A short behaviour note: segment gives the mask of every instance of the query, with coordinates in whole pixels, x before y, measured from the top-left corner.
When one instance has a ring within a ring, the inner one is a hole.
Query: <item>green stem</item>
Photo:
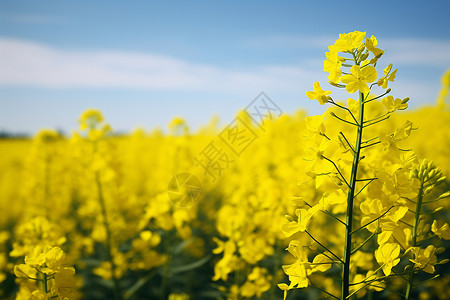
[[[412,238],[412,247],[416,247],[417,241],[417,232],[420,219],[420,215],[422,206],[423,194],[424,183],[422,180],[417,199],[417,204],[414,223],[413,227]],[[405,299],[408,300],[410,299],[413,285],[414,275],[414,263],[411,269],[409,281],[407,285],[407,291],[406,289]]]
[[[351,231],[352,233],[353,215],[353,204],[356,187],[357,172],[360,156],[362,138],[362,134],[364,117],[364,95],[361,91],[359,94],[359,119],[357,133],[356,144],[354,148],[355,150],[353,160],[350,180],[347,201],[347,209],[346,226],[344,252],[344,257],[343,262],[344,262],[342,282],[342,299],[348,299],[350,292],[349,293],[350,281],[350,260],[352,253],[351,247],[352,243],[352,238]]]
[[[51,158],[47,157],[45,159],[45,164],[44,168],[45,168],[44,172],[45,176],[44,181],[45,179],[44,188],[44,214],[47,220],[48,218],[49,220],[49,206],[48,206],[50,191],[49,193],[50,187],[50,182],[49,184],[50,178],[50,159]]]
[[[48,291],[47,278],[47,274],[43,273],[42,272],[43,276],[43,291],[46,295]]]
[[[119,280],[116,275],[116,270],[117,268],[113,258],[112,247],[112,236],[111,232],[104,198],[103,191],[100,179],[99,172],[95,171],[95,178],[98,194],[98,198],[101,209],[102,216],[105,229],[106,233],[106,250],[107,259],[111,265],[111,269],[112,277],[114,288],[114,300],[122,300],[123,298]],[[94,153],[97,151],[97,146],[94,142]]]

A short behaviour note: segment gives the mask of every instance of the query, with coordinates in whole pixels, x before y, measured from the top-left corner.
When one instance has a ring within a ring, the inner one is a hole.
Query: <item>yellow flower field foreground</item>
[[[177,117],[169,124],[167,132],[137,130],[128,135],[116,135],[100,111],[89,109],[79,117],[80,126],[68,138],[51,129],[42,130],[32,139],[0,139],[0,299],[284,299],[340,299],[343,292],[352,297],[371,299],[404,299],[405,294],[413,299],[449,299],[450,272],[447,265],[449,230],[450,114],[448,107],[450,71],[443,78],[443,86],[436,106],[398,112],[366,131],[378,135],[378,139],[369,140],[357,161],[361,174],[375,177],[359,178],[354,206],[359,212],[354,218],[352,250],[343,247],[347,191],[351,186],[345,178],[349,178],[355,150],[351,145],[358,134],[339,126],[339,119],[352,123],[334,106],[328,107],[322,116],[307,117],[304,111],[263,120],[264,127],[254,122],[242,111],[233,122],[239,122],[252,134],[241,137],[237,131],[217,127],[217,119],[193,133],[183,119]],[[335,87],[345,83],[347,92],[369,93],[370,82],[388,88],[396,76],[391,64],[378,77],[374,67],[357,58],[370,52],[376,59],[369,62],[375,65],[382,54],[375,38],[365,40],[357,33],[347,41],[337,40],[335,52],[327,53],[327,60],[336,61],[325,66]],[[388,96],[367,103],[368,116],[372,118],[407,108],[407,102]],[[307,96],[322,104],[333,103],[358,116],[357,100],[335,101],[317,82]],[[355,54],[355,64],[343,75],[336,67],[342,62],[337,54],[341,51]],[[347,267],[347,284],[342,290],[340,264]],[[224,144],[231,141],[238,147],[231,150]]]

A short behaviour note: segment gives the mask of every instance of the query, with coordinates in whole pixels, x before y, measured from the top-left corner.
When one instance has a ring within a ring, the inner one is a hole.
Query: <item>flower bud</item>
[[[425,194],[429,194],[427,193],[431,192],[432,188],[433,190],[435,186],[434,185],[430,185],[432,186],[427,187],[424,192]]]
[[[285,215],[285,217],[288,221],[293,222],[294,222],[294,219],[289,215]]]
[[[438,199],[441,199],[446,198],[450,196],[450,191],[447,192],[442,194],[441,194]]]
[[[361,60],[366,60],[369,55],[369,52],[364,53],[361,57]]]
[[[357,51],[360,53],[362,53],[363,52],[365,48],[365,44],[361,44],[358,49]]]
[[[407,97],[402,100],[402,104],[403,104],[407,103],[410,99],[411,98]]]
[[[418,175],[418,179],[422,180],[424,177],[425,170],[422,168],[422,165],[421,168],[419,170]]]
[[[437,181],[436,179],[435,185],[438,185],[442,183],[446,180],[446,179],[445,175],[444,177],[440,177]]]
[[[438,170],[435,169],[431,170],[428,174],[428,178],[430,178],[430,179],[434,177],[436,175],[437,171]]]
[[[439,207],[435,209],[432,213],[437,213],[445,209],[443,207]]]
[[[435,250],[435,254],[439,255],[440,254],[444,253],[445,252],[445,248],[444,247],[440,247]]]

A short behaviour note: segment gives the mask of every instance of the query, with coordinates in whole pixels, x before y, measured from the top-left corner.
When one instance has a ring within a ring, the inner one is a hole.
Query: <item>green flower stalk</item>
[[[106,256],[107,261],[110,265],[111,278],[113,282],[114,296],[114,300],[121,300],[123,297],[120,285],[120,280],[116,274],[118,268],[114,259],[112,233],[103,190],[100,173],[97,166],[94,165],[95,186],[97,191],[97,197],[101,212],[103,222],[103,226],[106,234],[105,240]],[[100,126],[104,120],[100,111],[94,110],[88,110],[80,117],[80,130],[87,130],[87,136],[93,147],[93,156],[98,155],[98,143],[110,130],[109,125]]]
[[[344,88],[350,94],[358,92],[358,100],[348,99],[347,105],[333,101],[331,91],[323,90],[318,82],[314,83],[314,90],[306,93],[310,100],[316,100],[322,105],[331,103],[332,107],[325,115],[306,118],[305,149],[305,160],[308,165],[307,172],[315,184],[315,189],[324,191],[320,200],[297,201],[294,205],[297,218],[287,216],[288,222],[281,227],[287,237],[293,237],[287,250],[297,259],[293,264],[282,266],[291,284],[278,284],[287,296],[287,290],[311,286],[336,299],[345,300],[355,295],[362,296],[367,292],[387,290],[409,299],[415,273],[420,270],[433,270],[428,265],[437,263],[434,248],[417,249],[419,221],[422,217],[423,196],[431,191],[433,187],[444,180],[430,162],[416,170],[417,156],[409,149],[404,149],[401,145],[414,129],[409,121],[389,135],[389,126],[383,126],[395,111],[407,109],[409,98],[401,99],[386,95],[392,92],[388,85],[394,81],[397,72],[390,63],[383,71],[383,76],[378,77],[376,66],[384,51],[376,47],[378,43],[375,37],[365,38],[366,32],[355,31],[347,34],[341,34],[336,42],[329,47],[323,69],[329,73],[330,84],[337,88]],[[330,241],[330,236],[317,236],[324,233],[314,231],[315,215],[323,213],[344,230],[340,241]],[[312,273],[327,272],[340,274],[340,293],[327,291],[327,287],[312,284],[309,278]],[[410,278],[405,295],[385,283],[391,277]],[[414,265],[409,272],[400,272],[395,268],[408,253],[414,253],[414,259],[409,259]],[[414,178],[422,178],[417,202],[404,200],[416,192]],[[364,265],[358,264],[357,260],[368,255],[368,264],[379,265],[371,270]],[[316,256],[311,263],[307,257],[318,250],[326,250]],[[382,90],[377,97],[372,94],[372,89],[377,86]],[[318,247],[305,243],[305,233]],[[415,215],[414,225],[407,224],[413,210]],[[418,205],[414,208],[410,207],[411,202]],[[365,268],[368,272],[364,274],[359,273]],[[408,178],[410,170],[414,176]],[[361,226],[354,226],[359,221]]]
[[[433,200],[426,201],[425,197],[429,196],[435,189],[439,185],[445,181],[446,177],[442,175],[441,170],[435,166],[433,162],[426,159],[424,159],[416,168],[411,171],[410,176],[411,180],[417,180],[419,183],[419,189],[417,195],[417,199],[415,203],[415,209],[414,223],[412,229],[411,247],[408,249],[413,254],[414,258],[409,260],[411,261],[409,278],[406,291],[405,298],[407,300],[411,299],[413,286],[417,284],[414,281],[415,274],[421,271],[433,274],[435,272],[434,265],[438,264],[436,256],[438,251],[433,245],[429,245],[426,249],[422,249],[419,247],[422,242],[431,238],[423,238],[427,233],[424,229],[425,225],[420,223],[422,219],[424,209],[423,206],[427,204],[435,202],[449,196],[448,192],[441,195]],[[436,233],[430,236],[432,238],[438,235],[438,230],[435,225],[432,230]],[[435,279],[438,275],[437,275],[429,279]],[[418,227],[422,226],[420,232]],[[441,263],[447,262],[445,260],[440,262]],[[432,224],[436,224],[435,220]],[[421,236],[423,240],[419,240]]]

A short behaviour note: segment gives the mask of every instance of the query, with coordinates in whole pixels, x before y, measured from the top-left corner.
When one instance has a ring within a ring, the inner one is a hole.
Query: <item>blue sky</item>
[[[450,34],[449,1],[348,1],[342,2],[326,1],[184,1],[0,1],[0,130],[35,133],[39,128],[58,128],[68,132],[76,129],[78,116],[84,109],[92,107],[101,109],[115,130],[128,131],[139,126],[146,128],[163,127],[175,116],[185,117],[194,128],[206,123],[213,115],[219,115],[223,123],[230,122],[236,111],[250,103],[262,90],[277,103],[283,111],[290,113],[304,107],[310,114],[321,113],[324,108],[306,98],[305,92],[311,88],[314,81],[319,81],[326,87],[326,74],[321,71],[327,45],[332,44],[340,33],[361,30],[378,38],[380,47],[388,50],[381,63],[387,65],[390,61],[399,69],[396,82],[393,86],[393,95],[399,97],[411,96],[411,108],[434,103],[440,84],[440,77],[450,65]]]

